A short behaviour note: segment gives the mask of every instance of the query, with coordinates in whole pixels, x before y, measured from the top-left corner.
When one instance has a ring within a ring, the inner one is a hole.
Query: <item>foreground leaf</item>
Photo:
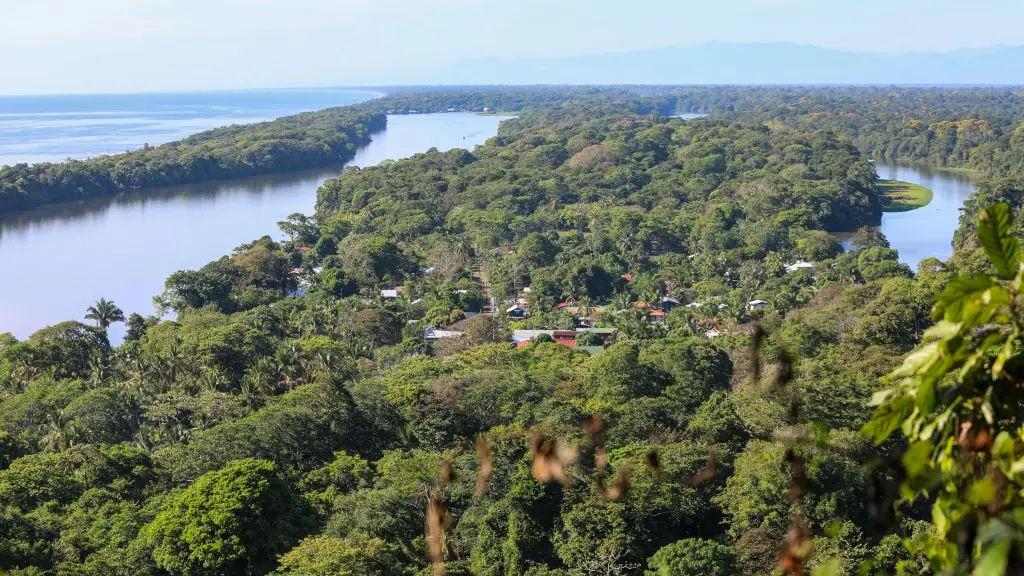
[[[1012,227],[1013,217],[1007,204],[998,203],[988,206],[980,213],[977,234],[978,238],[999,275],[1008,280],[1013,279],[1020,267],[1020,255],[1019,242],[1012,234]]]

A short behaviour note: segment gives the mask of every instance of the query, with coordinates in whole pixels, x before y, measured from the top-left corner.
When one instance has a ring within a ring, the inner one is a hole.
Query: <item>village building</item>
[[[463,337],[464,333],[460,331],[446,330],[442,330],[431,327],[424,330],[424,338],[429,341],[433,341],[437,340]]]
[[[525,318],[528,314],[528,309],[521,305],[517,304],[506,309],[506,314],[507,318],[512,319],[521,319]]]
[[[515,330],[512,334],[512,342],[518,345],[523,342],[529,342],[543,334],[550,336],[554,333],[554,330]]]
[[[568,347],[584,349],[593,355],[600,351],[612,341],[617,333],[615,328],[583,328],[575,330],[515,330],[512,335],[512,342],[519,348],[525,347],[542,335],[550,337],[554,342]],[[578,346],[577,343],[580,337],[585,334],[596,334],[602,344],[591,346]]]
[[[601,340],[604,345],[607,345],[613,341],[618,332],[618,330],[614,328],[576,328],[577,335],[588,334],[596,335]]]
[[[814,264],[809,262],[803,261],[798,261],[793,264],[789,265],[785,265],[785,271],[788,273],[793,273],[801,270],[814,268]]]

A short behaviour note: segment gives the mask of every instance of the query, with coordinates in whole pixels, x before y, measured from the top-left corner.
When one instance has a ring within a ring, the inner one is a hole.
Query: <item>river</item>
[[[179,269],[195,268],[230,252],[236,246],[267,234],[280,237],[276,223],[294,212],[312,213],[319,184],[338,173],[338,169],[166,188],[84,203],[62,204],[0,220],[0,332],[10,332],[23,339],[39,328],[64,320],[82,319],[86,308],[102,297],[112,300],[126,312],[153,313],[152,297],[162,291],[165,278]],[[440,149],[472,148],[496,134],[499,123],[507,117],[456,113],[390,116],[387,131],[374,136],[373,142],[358,153],[349,165],[368,166],[389,159],[404,158],[433,147]],[[123,325],[111,326],[112,341],[121,341]]]
[[[152,313],[151,297],[159,293],[167,276],[179,269],[196,268],[231,251],[235,246],[267,234],[280,237],[275,224],[293,212],[311,213],[319,184],[337,174],[339,168],[294,174],[167,188],[84,203],[62,204],[0,220],[0,330],[23,338],[42,327],[59,321],[82,318],[86,308],[101,297],[112,299],[127,312]],[[974,189],[966,174],[897,164],[877,164],[880,178],[904,180],[926,186],[934,192],[929,205],[912,211],[883,214],[881,229],[902,260],[914,269],[926,257],[948,258],[952,253],[951,238],[958,224],[959,208]],[[473,148],[495,134],[503,117],[466,114],[390,116],[388,128],[357,154],[351,165],[370,166],[387,159],[403,158],[428,149]],[[111,328],[112,339],[119,342],[124,328],[118,324]]]
[[[892,247],[899,252],[900,261],[906,263],[915,271],[920,261],[933,256],[944,261],[953,254],[952,239],[959,223],[960,207],[975,189],[968,174],[962,172],[932,169],[915,165],[888,163],[878,163],[875,168],[880,178],[907,181],[932,189],[933,197],[929,204],[911,211],[883,213],[880,229]]]

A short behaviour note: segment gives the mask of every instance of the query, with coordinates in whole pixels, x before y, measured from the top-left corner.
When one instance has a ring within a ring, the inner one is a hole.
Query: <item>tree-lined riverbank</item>
[[[180,141],[121,154],[102,156],[86,160],[71,160],[60,163],[23,164],[0,168],[0,215],[55,203],[108,197],[123,193],[152,188],[289,172],[341,164],[352,159],[360,148],[370,143],[372,135],[385,129],[387,124],[386,115],[353,108],[336,108],[291,116],[268,122],[239,126],[232,126],[199,133]]]

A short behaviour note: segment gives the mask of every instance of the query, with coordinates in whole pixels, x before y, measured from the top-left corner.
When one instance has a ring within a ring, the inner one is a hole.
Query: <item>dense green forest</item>
[[[317,112],[301,114],[263,123],[222,128],[197,134],[180,141],[130,152],[84,160],[0,167],[0,214],[32,208],[47,204],[107,197],[126,192],[156,187],[285,172],[342,164],[354,156],[357,149],[368,144],[372,134],[386,129],[386,116],[352,108],[337,108]]]
[[[990,175],[1003,174],[1019,169],[1024,159],[1024,92],[1016,88],[842,87],[820,87],[639,86],[578,88],[558,87],[530,87],[518,88],[484,87],[461,89],[432,88],[406,89],[362,105],[375,110],[393,112],[443,112],[450,109],[467,110],[515,111],[534,108],[573,107],[583,100],[610,110],[625,105],[638,114],[656,113],[667,116],[682,113],[708,113],[714,118],[753,124],[779,125],[801,130],[830,130],[847,137],[867,156],[883,159],[925,162],[933,166],[970,168]]]
[[[991,574],[1014,573],[1024,563],[1020,399],[1021,293],[1018,165],[997,164],[964,215],[954,259],[907,268],[875,228],[881,213],[878,185],[861,136],[837,122],[841,108],[813,123],[815,104],[789,117],[778,108],[795,89],[606,89],[578,99],[570,89],[517,91],[532,106],[477,150],[432,151],[372,168],[349,168],[321,187],[313,215],[293,214],[279,224],[288,240],[258,239],[199,269],[173,273],[155,302],[173,317],[127,315],[105,299],[83,313],[96,327],[71,321],[42,329],[23,342],[0,335],[0,571],[18,575],[417,574],[544,575]],[[396,96],[416,110],[499,106],[500,89],[451,98],[440,90]],[[672,117],[685,94],[735,102],[728,114],[687,121]],[[883,89],[820,91],[854,113]],[[127,324],[125,343],[111,347],[105,329],[114,321]],[[1002,131],[1017,121],[1013,107],[992,103]],[[957,121],[959,92],[951,91],[947,113]],[[942,98],[920,91],[919,111]],[[833,233],[855,232],[847,252]],[[764,106],[745,108],[746,93]]]
[[[636,114],[670,116],[681,113],[705,113],[716,119],[805,130],[829,130],[846,137],[867,157],[924,162],[935,166],[965,168],[991,175],[1012,173],[1024,161],[1024,95],[1011,88],[958,89],[895,87],[703,87],[647,86],[568,87],[539,86],[535,87],[392,88],[388,96],[357,105],[292,116],[270,122],[212,130],[170,144],[88,160],[0,167],[0,214],[54,203],[102,197],[155,187],[284,172],[341,164],[351,159],[358,147],[368,144],[371,135],[386,128],[386,114],[426,113],[455,111],[496,112],[544,111],[561,116],[576,114],[582,106],[591,113],[631,112]],[[536,118],[542,123],[553,120],[549,116]]]

